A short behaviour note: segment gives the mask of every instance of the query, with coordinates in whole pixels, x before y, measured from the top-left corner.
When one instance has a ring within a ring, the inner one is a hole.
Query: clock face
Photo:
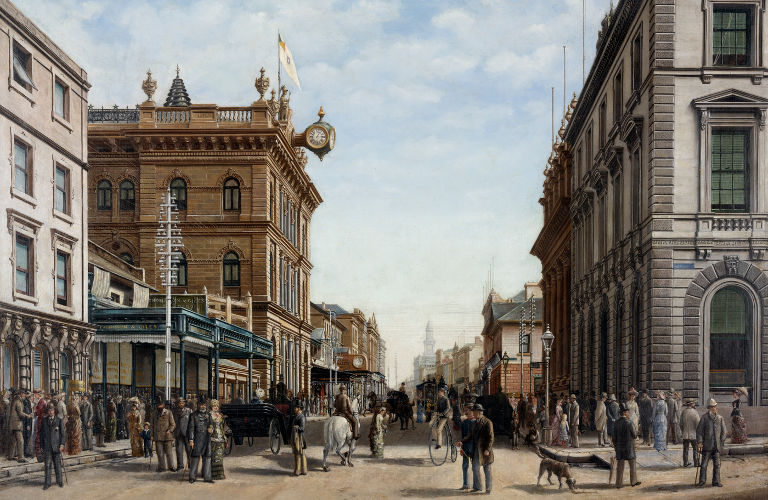
[[[308,133],[306,138],[308,145],[314,148],[320,148],[325,145],[328,140],[328,133],[322,126],[317,126],[310,129]]]
[[[330,137],[329,142],[330,149],[333,149],[335,145],[335,137],[336,139],[335,129],[332,129],[330,133]]]
[[[360,368],[363,366],[364,362],[364,358],[359,356],[354,358],[353,363],[354,367],[359,368]]]

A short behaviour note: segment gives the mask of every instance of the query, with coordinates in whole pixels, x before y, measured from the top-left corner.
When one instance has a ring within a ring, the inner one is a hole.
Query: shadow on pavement
[[[413,488],[409,489],[400,490],[400,495],[404,498],[430,498],[439,497],[443,498],[448,497],[466,497],[468,496],[467,492],[458,489],[440,488],[424,488],[420,489]]]

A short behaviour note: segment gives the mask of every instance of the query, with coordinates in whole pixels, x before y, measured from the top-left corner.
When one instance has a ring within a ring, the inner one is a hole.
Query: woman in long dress
[[[69,455],[78,455],[82,450],[82,428],[81,415],[76,395],[69,399],[70,401],[67,410],[68,419],[66,425],[66,445]]]
[[[116,417],[116,413],[117,409],[113,399],[110,397],[107,404],[106,409],[106,442],[112,442],[116,441],[117,421]]]
[[[386,407],[381,407],[375,418],[375,424],[374,424],[372,440],[373,444],[373,455],[377,458],[383,458],[384,444],[384,435],[387,427],[383,420],[383,415],[386,411]]]
[[[659,392],[657,396],[657,400],[654,405],[653,410],[653,422],[654,448],[658,451],[666,451],[666,439],[668,422],[667,421],[667,414],[668,410],[663,393]]]
[[[43,397],[41,397],[35,408],[36,421],[35,422],[36,429],[35,436],[35,455],[38,461],[43,461],[43,455],[40,440],[40,432],[43,419],[47,413],[47,400]]]
[[[418,401],[417,412],[417,418],[416,423],[423,423],[423,404],[421,400]]]
[[[142,415],[139,409],[139,404],[138,399],[132,397],[131,404],[131,409],[128,414],[127,418],[129,429],[129,434],[132,452],[132,456],[137,457],[144,457],[144,450],[143,439],[140,435],[143,429],[143,420]]]
[[[211,402],[211,417],[213,424],[213,429],[211,434],[212,452],[212,459],[211,464],[212,476],[214,480],[219,480],[226,479],[223,464],[225,447],[227,446],[224,430],[224,417],[219,411],[219,402],[214,399]]]
[[[734,389],[733,394],[734,400],[732,404],[733,408],[731,415],[732,423],[731,442],[735,444],[742,444],[750,440],[747,435],[746,424],[745,420],[742,415],[740,409],[742,396],[747,397],[748,393],[745,387]]]
[[[560,437],[560,446],[566,447],[569,439],[569,432],[570,430],[568,420],[568,414],[563,414],[561,418],[559,431]]]
[[[561,405],[562,401],[558,398],[555,408],[555,413],[552,417],[550,423],[550,427],[555,430],[559,429],[563,414]],[[556,431],[552,433],[552,437],[551,446],[563,446],[560,433]]]

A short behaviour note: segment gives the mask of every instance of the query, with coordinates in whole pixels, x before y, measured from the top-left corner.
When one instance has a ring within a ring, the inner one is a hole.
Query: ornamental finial
[[[180,68],[179,70],[179,65],[177,64],[176,72],[177,74],[176,78],[179,78]]]
[[[269,88],[270,80],[268,77],[265,77],[265,69],[262,67],[260,71],[261,76],[255,81],[255,86],[260,95],[259,101],[264,101],[264,95]]]
[[[148,75],[146,80],[142,82],[142,88],[147,96],[147,102],[153,101],[153,96],[157,88],[157,84],[156,80],[152,79],[151,70],[148,70],[147,75]]]
[[[325,113],[322,107],[321,105],[318,115],[321,121],[322,121],[325,115]]]

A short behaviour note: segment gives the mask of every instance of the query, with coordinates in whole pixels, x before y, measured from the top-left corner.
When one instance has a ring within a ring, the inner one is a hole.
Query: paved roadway
[[[198,494],[199,498],[330,499],[336,500],[392,498],[421,499],[474,497],[479,495],[458,491],[461,484],[461,459],[436,468],[429,459],[426,445],[427,425],[417,425],[417,430],[399,431],[399,424],[393,424],[385,440],[385,460],[372,460],[366,438],[353,457],[354,468],[342,467],[338,457],[329,458],[330,472],[322,472],[322,421],[312,418],[308,424],[308,476],[291,477],[293,461],[289,447],[283,447],[279,455],[271,455],[266,439],[257,439],[253,447],[239,446],[225,460],[226,479],[212,484],[180,482],[181,473],[158,473],[148,470],[148,461],[142,458],[108,462],[103,465],[69,472],[69,485],[62,489],[54,486],[46,492],[42,492],[42,478],[0,488],[0,498],[17,500],[45,498],[86,500],[99,499],[189,498]],[[768,464],[764,455],[753,458],[725,458],[723,465],[724,488],[693,488],[694,469],[641,469],[639,478],[643,484],[634,488],[626,487],[621,490],[621,497],[642,499],[723,498],[768,499]],[[570,495],[565,489],[558,491],[557,486],[535,486],[539,460],[531,451],[510,451],[506,437],[497,440],[495,451],[493,498],[522,498]],[[617,491],[607,485],[608,470],[573,466],[572,475],[577,479],[577,490],[589,498],[617,499]],[[365,417],[362,427],[365,437],[370,424],[370,417]]]

